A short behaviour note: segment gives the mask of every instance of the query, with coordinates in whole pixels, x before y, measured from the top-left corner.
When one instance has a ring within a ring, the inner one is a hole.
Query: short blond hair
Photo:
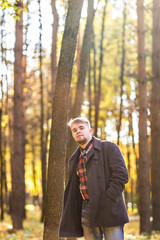
[[[73,123],[82,123],[87,125],[90,130],[91,126],[90,123],[88,119],[84,117],[76,117],[78,118],[70,119],[69,123],[68,121],[68,125],[71,129]]]

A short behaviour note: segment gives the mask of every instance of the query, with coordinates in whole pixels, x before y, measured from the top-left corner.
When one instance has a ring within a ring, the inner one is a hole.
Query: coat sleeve
[[[120,197],[125,187],[125,185],[128,181],[128,172],[125,163],[124,159],[120,150],[118,146],[114,143],[110,143],[108,155],[109,167],[111,175],[110,174],[109,186],[106,192],[106,196],[117,202],[119,201],[119,197]]]

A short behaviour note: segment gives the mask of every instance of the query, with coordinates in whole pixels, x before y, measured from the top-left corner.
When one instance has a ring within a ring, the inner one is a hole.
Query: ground
[[[24,222],[24,230],[19,231],[15,232],[12,232],[12,228],[10,216],[9,217],[6,213],[4,221],[0,222],[0,240],[17,240],[15,239],[22,240],[42,240],[43,230],[43,224],[39,222],[40,218],[40,211],[38,207],[34,207],[33,205],[28,205],[27,208],[27,218]],[[131,239],[138,240],[148,239],[151,240],[160,240],[160,231],[158,232],[152,232],[152,236],[143,235],[139,235],[139,217],[136,215],[130,214],[130,223],[126,224],[124,229],[125,235],[125,240],[133,240]],[[78,240],[83,240],[83,238],[82,238]]]

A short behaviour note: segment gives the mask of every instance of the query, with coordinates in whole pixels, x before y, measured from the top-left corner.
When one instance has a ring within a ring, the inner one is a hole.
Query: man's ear
[[[90,130],[89,130],[92,135],[93,133],[93,129],[91,127]]]

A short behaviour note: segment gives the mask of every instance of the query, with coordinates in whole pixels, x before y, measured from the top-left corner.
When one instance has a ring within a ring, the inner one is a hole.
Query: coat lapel
[[[94,147],[92,147],[88,154],[87,161],[87,162],[91,159],[94,154]]]

